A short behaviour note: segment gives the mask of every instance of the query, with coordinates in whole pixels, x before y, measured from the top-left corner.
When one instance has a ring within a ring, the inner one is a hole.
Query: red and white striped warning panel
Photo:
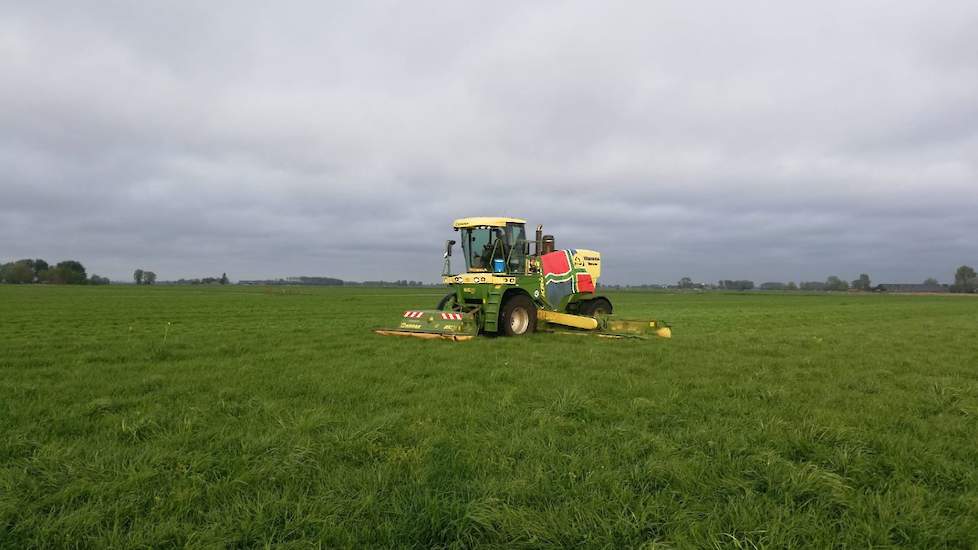
[[[459,313],[443,312],[442,311],[441,316],[443,320],[462,320],[463,314]]]
[[[424,311],[405,311],[403,317],[408,318],[420,318],[424,315]]]

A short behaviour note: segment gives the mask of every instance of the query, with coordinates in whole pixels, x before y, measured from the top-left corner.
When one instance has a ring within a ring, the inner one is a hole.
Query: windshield
[[[461,230],[461,241],[467,270],[473,272],[492,271],[493,261],[497,259],[503,260],[506,272],[511,273],[524,273],[526,257],[524,253],[525,231],[522,224],[508,224],[506,228],[496,227],[484,227],[466,228]]]
[[[488,227],[478,227],[462,229],[462,244],[467,270],[472,271],[490,271],[493,258],[505,258],[505,249],[504,234],[500,228]]]

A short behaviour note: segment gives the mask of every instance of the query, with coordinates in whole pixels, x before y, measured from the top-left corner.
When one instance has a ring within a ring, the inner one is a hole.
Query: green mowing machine
[[[518,336],[541,330],[619,338],[672,337],[669,324],[654,320],[628,320],[615,318],[610,300],[596,293],[596,284],[601,272],[600,252],[581,249],[556,250],[553,235],[543,235],[542,225],[537,225],[534,253],[530,254],[530,241],[526,239],[525,220],[502,217],[474,217],[455,220],[453,226],[460,234],[466,269],[464,273],[452,274],[451,259],[454,240],[446,241],[443,281],[451,290],[435,308],[404,311],[397,328],[375,330],[378,334],[438,339],[468,340],[482,332],[511,336]]]

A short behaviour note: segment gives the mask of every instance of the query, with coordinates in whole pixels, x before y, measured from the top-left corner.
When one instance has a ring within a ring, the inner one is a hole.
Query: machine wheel
[[[536,308],[532,301],[528,296],[521,294],[517,294],[504,302],[500,315],[499,324],[501,333],[507,336],[518,336],[534,332],[536,328],[537,320]]]
[[[587,316],[594,317],[598,314],[613,314],[613,307],[609,300],[600,297],[595,299],[584,302],[580,309],[580,314]]]
[[[454,304],[454,300],[456,295],[453,291],[445,296],[439,301],[436,310],[446,310],[446,306],[447,307]]]

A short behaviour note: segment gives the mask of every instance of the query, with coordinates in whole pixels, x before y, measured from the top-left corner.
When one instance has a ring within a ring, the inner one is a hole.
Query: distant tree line
[[[186,278],[182,278],[170,281],[163,281],[162,284],[175,285],[225,285],[229,284],[229,280],[225,272],[221,277]]]
[[[754,282],[749,280],[721,280],[718,284],[718,288],[726,290],[752,290],[755,286]]]
[[[314,285],[329,286],[340,286],[344,284],[342,280],[337,278],[317,276],[300,276],[296,277],[290,277],[285,280],[290,284]]]
[[[798,290],[797,284],[792,281],[786,283],[780,282],[767,282],[763,283],[757,287],[761,290],[772,291],[791,291]]]
[[[39,259],[23,259],[0,265],[0,283],[11,284],[83,284],[102,285],[109,284],[109,279],[93,274],[89,277],[83,264],[75,260],[67,260],[59,262],[53,266],[44,260]]]
[[[372,286],[387,286],[410,287],[414,287],[425,286],[425,283],[421,281],[407,280],[402,280],[392,281],[392,282],[380,280],[380,281],[347,282],[345,283],[349,285]]]
[[[290,277],[286,278],[265,280],[240,280],[237,284],[244,285],[263,285],[267,286],[288,285],[331,286],[356,286],[379,287],[413,287],[442,286],[442,283],[431,284],[420,281],[408,280],[386,281],[382,280],[368,281],[345,281],[341,279],[328,277]]]
[[[946,291],[964,293],[978,293],[978,277],[974,268],[964,265],[956,269],[953,286],[942,285],[933,277],[927,278],[922,284],[886,285],[873,286],[870,276],[863,272],[858,278],[848,282],[836,275],[830,276],[824,281],[803,281],[797,284],[793,282],[764,282],[756,288],[766,291],[847,291],[851,290],[862,291],[884,290],[888,287],[924,287],[924,291]],[[606,288],[637,288],[708,289],[731,290],[741,291],[755,289],[755,283],[749,280],[721,280],[714,284],[694,282],[690,277],[683,277],[674,285],[665,286],[652,284],[636,285],[605,285]]]
[[[52,266],[44,259],[22,259],[0,265],[0,284],[83,284],[102,285],[109,284],[109,279],[95,274],[88,276],[85,267],[77,260],[64,260]],[[864,273],[850,283],[834,274],[824,281],[780,282],[764,282],[758,288],[765,291],[844,291],[853,290],[862,291],[881,290],[884,285],[873,287],[869,275]],[[283,285],[304,285],[398,287],[412,287],[433,286],[423,282],[411,280],[354,282],[328,277],[290,277],[285,279],[242,281],[238,284]],[[750,290],[755,289],[755,282],[748,280],[720,280],[716,284],[696,283],[689,277],[682,277],[677,284],[667,286],[655,284],[629,285],[602,285],[606,288],[620,289],[625,288],[645,289],[662,288],[695,289]],[[954,273],[954,284],[945,287],[947,291],[959,293],[978,293],[978,274],[972,266],[962,265]],[[230,284],[226,273],[222,273],[221,277],[208,277],[197,279],[180,279],[170,284]],[[136,285],[153,285],[158,281],[155,272],[140,268],[133,271],[133,279]],[[927,278],[922,286],[936,288],[942,285],[934,278]]]
[[[156,273],[152,271],[144,270],[140,268],[135,270],[133,274],[133,280],[136,285],[152,285],[156,283],[157,277]]]
[[[226,273],[222,273],[222,277],[215,277],[193,278],[189,279],[183,278],[173,281],[162,281],[161,284],[178,285],[218,284],[223,285],[229,284],[229,280]],[[152,285],[157,284],[157,276],[154,272],[141,269],[136,269],[133,274],[133,280],[136,285]]]
[[[207,277],[203,278],[197,278],[187,279],[183,278],[173,281],[166,282],[167,284],[188,285],[214,285],[212,284],[224,285],[228,284],[227,278]]]
[[[638,290],[659,289],[669,288],[665,285],[656,283],[647,283],[632,285],[610,284],[605,284],[601,283],[601,288],[618,290],[623,289],[634,289]]]
[[[954,284],[949,287],[950,292],[964,293],[973,293],[978,292],[978,277],[974,268],[966,265],[962,265],[955,272]]]
[[[300,276],[298,277],[292,277],[276,279],[256,280],[239,280],[238,285],[250,285],[271,286],[290,285],[323,286],[341,286],[348,283],[340,279],[328,277],[316,277]]]

